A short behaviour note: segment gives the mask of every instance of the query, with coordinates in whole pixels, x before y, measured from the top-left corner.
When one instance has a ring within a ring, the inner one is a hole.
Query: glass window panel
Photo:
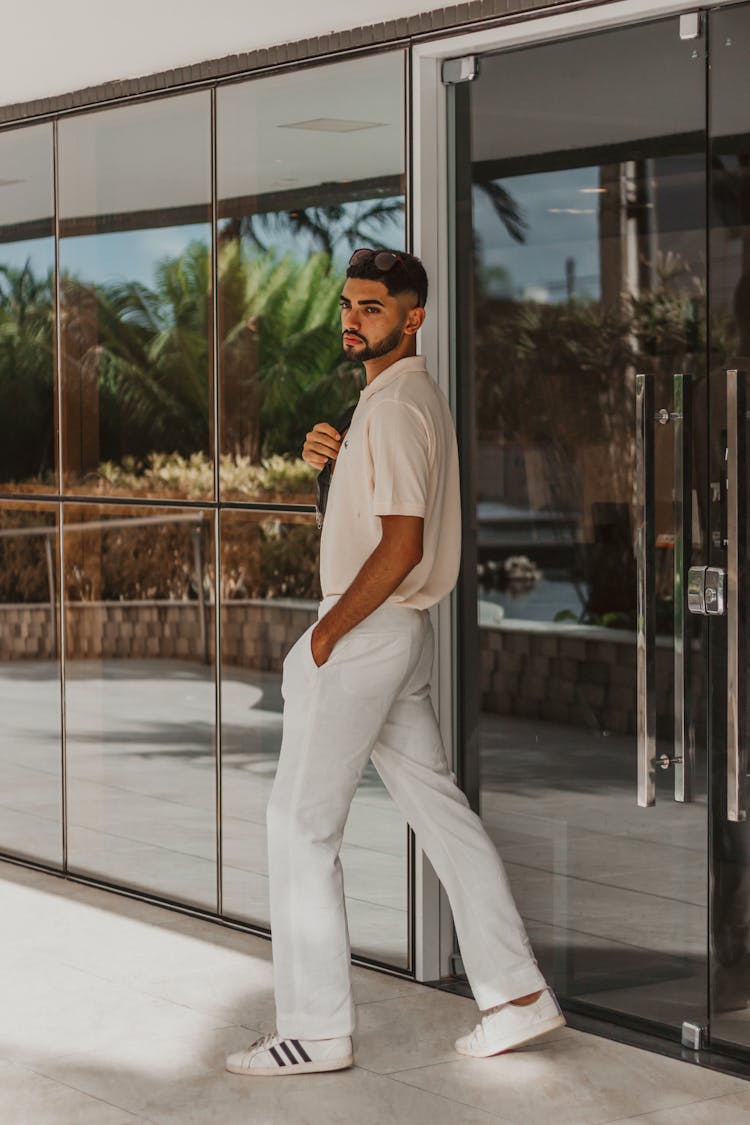
[[[214,599],[212,595],[214,548],[213,516],[197,510],[127,506],[68,505],[64,508],[67,763],[68,775],[68,856],[71,869],[216,910]]]
[[[302,632],[316,619],[320,593],[318,583],[318,533],[311,515],[230,510],[222,513],[221,537],[222,751],[223,903],[225,914],[268,926],[269,920],[265,812],[278,760],[282,726],[281,674],[284,657]],[[394,807],[373,766],[369,764],[353,803],[346,828],[342,852],[351,943],[355,953],[401,967],[408,964],[407,834],[405,823]]]
[[[62,348],[64,400],[63,456],[66,490],[107,495],[201,498],[213,495],[211,355],[210,95],[203,92],[66,119],[60,123],[60,165]]]
[[[54,324],[54,219],[52,126],[48,124],[4,132],[0,136],[0,490],[18,492],[53,492],[57,490],[56,451]]]
[[[61,731],[61,701],[59,660],[58,545],[57,511],[54,505],[5,502],[0,507],[0,738],[0,849],[56,865],[62,864]]]
[[[358,245],[404,247],[404,54],[396,53],[299,71],[225,87],[218,92],[219,323],[221,384],[220,475],[223,498],[291,501],[312,499],[314,472],[298,459],[306,431],[318,420],[334,421],[356,397],[361,385],[361,369],[342,358],[338,300],[348,257]]]

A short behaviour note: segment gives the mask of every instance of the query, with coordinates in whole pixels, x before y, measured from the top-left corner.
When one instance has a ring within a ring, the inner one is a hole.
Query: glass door
[[[500,850],[542,968],[562,998],[689,1036],[708,1026],[707,918],[708,914],[707,618],[685,612],[687,571],[713,563],[704,527],[708,469],[699,443],[708,418],[706,37],[684,38],[675,18],[483,56],[476,82],[452,88],[455,161],[457,380],[467,527],[461,589],[460,740],[467,749],[463,780]]]
[[[710,619],[712,820],[711,825],[711,1036],[714,1043],[750,1048],[750,841],[747,739],[748,648],[747,431],[748,408],[747,383],[750,365],[750,10],[748,4],[714,12],[711,17],[711,59],[709,92],[710,154],[710,386],[711,408],[705,454],[709,467],[708,517],[710,562],[719,573],[727,573],[727,613]]]

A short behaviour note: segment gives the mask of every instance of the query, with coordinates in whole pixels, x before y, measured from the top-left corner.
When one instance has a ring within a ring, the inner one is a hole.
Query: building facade
[[[310,424],[335,418],[358,394],[361,374],[342,358],[336,309],[349,254],[359,245],[405,247],[422,256],[432,283],[421,347],[455,411],[462,467],[463,567],[456,594],[436,610],[435,704],[458,778],[499,847],[541,964],[570,1012],[625,1027],[737,1059],[750,1058],[750,783],[748,779],[747,368],[750,358],[750,3],[695,9],[636,0],[580,5],[481,2],[407,16],[381,5],[382,24],[346,29],[352,7],[332,3],[285,33],[284,6],[247,33],[202,12],[183,43],[164,33],[108,39],[110,54],[66,44],[56,70],[10,69],[0,119],[0,854],[263,934],[268,932],[265,808],[280,744],[283,655],[313,617],[318,593],[314,476],[298,455]],[[462,982],[448,905],[427,861],[371,768],[354,801],[342,853],[353,954],[362,961],[425,981]]]

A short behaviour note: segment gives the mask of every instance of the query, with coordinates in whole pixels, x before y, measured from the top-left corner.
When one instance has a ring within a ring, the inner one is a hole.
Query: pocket
[[[286,699],[288,686],[298,688],[311,679],[312,675],[319,670],[313,658],[311,646],[311,636],[315,625],[311,625],[297,640],[287,654],[283,664],[281,692],[282,698]]]
[[[303,651],[306,661],[314,672],[318,672],[319,668],[313,656],[311,644],[312,636],[315,627],[313,624],[301,639]]]

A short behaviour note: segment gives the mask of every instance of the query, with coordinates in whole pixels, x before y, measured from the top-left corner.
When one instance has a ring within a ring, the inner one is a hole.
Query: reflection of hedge
[[[205,517],[194,524],[156,524],[73,533],[66,541],[66,596],[73,601],[165,599],[176,600],[197,599],[199,590],[195,554],[195,536],[199,543],[205,598],[212,601],[215,570],[213,538],[210,520]],[[317,531],[309,516],[232,512],[222,517],[222,599],[234,598],[317,597]]]
[[[289,598],[316,599],[320,597],[317,569],[318,561],[319,532],[308,516],[290,513],[282,516],[276,513],[252,517],[246,513],[225,513],[222,525],[222,600],[237,598]]]
[[[215,569],[211,517],[196,510],[196,524],[168,523],[169,516],[190,514],[187,508],[162,509],[165,523],[67,531],[65,546],[65,597],[75,601],[166,599],[180,600],[198,597],[194,535],[199,534],[205,597],[212,598]],[[250,512],[226,509],[222,517],[222,598],[318,597],[317,562],[319,534],[310,515],[291,512]],[[136,472],[133,466],[100,466],[100,495],[125,495],[143,500],[139,508],[106,508],[106,518],[153,517],[159,512],[147,502],[165,496],[191,497],[211,489],[213,468],[203,454],[187,458],[152,455],[144,472]],[[303,462],[274,457],[257,466],[242,458],[222,460],[222,477],[226,486],[270,503],[309,502],[316,472]],[[49,601],[49,575],[43,535],[31,534],[17,538],[0,538],[0,604]],[[50,512],[21,512],[9,507],[0,509],[0,529],[55,526]],[[67,525],[101,520],[103,511],[98,506],[82,505],[67,508]],[[57,568],[57,547],[53,538],[54,561]]]
[[[210,523],[197,515],[196,525],[162,523],[146,525],[100,527],[67,533],[65,543],[65,579],[66,599],[73,601],[166,599],[179,600],[198,597],[198,589],[192,535],[199,535],[201,555],[204,561],[204,583],[206,587],[214,569]],[[89,519],[99,519],[101,512],[78,508],[73,522],[83,524]],[[131,511],[133,518],[154,516],[154,509]],[[173,513],[165,511],[165,522]],[[106,515],[113,517],[111,508]]]
[[[144,467],[139,467],[133,458],[125,458],[120,466],[108,461],[99,466],[96,479],[89,478],[86,483],[92,494],[150,498],[162,497],[196,499],[211,495],[214,483],[212,461],[203,453],[195,453],[188,457],[153,453],[146,460]],[[314,490],[316,471],[300,459],[293,460],[276,455],[254,464],[246,457],[222,457],[220,463],[222,493],[252,497],[261,502],[273,502],[277,497],[284,502],[309,502]]]
[[[0,537],[0,603],[49,603],[49,573],[44,534],[34,534],[21,537]],[[55,526],[54,516],[48,511],[22,511],[9,507],[0,508],[0,530],[7,531],[18,528],[35,529]],[[54,556],[56,552],[56,538],[53,534],[51,541]]]

